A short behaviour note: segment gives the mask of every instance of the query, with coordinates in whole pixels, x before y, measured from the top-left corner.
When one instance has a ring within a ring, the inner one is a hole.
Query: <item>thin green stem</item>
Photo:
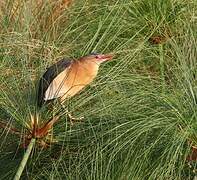
[[[28,146],[28,147],[25,153],[18,169],[16,174],[15,175],[14,180],[19,180],[25,167],[31,153],[32,149],[34,146],[36,140],[33,138],[32,138],[29,145]]]
[[[164,94],[165,88],[165,73],[164,70],[165,72],[164,67],[164,58],[163,49],[163,45],[161,44],[159,44],[159,48],[160,60],[160,75],[162,82],[162,91]]]

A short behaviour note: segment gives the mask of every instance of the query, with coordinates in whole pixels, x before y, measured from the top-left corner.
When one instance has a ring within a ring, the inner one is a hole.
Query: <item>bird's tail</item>
[[[42,77],[40,81],[39,82],[38,86],[37,90],[38,88],[37,93],[37,97],[36,95],[37,99],[37,107],[40,108],[42,107],[45,101],[44,102],[44,98],[43,85],[42,87],[43,82]]]

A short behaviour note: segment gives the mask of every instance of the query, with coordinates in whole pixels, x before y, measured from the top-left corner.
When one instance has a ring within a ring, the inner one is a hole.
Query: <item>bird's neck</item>
[[[85,60],[81,61],[79,61],[75,62],[80,64],[78,64],[79,66],[80,67],[86,71],[90,73],[89,74],[94,76],[95,75],[97,74],[100,64],[99,65],[96,61],[92,60],[83,61]]]

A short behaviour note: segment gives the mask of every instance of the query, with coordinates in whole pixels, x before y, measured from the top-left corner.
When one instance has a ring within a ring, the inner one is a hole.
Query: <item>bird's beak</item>
[[[100,54],[102,55],[97,55],[97,58],[103,62],[108,61],[113,59],[114,55],[112,54]]]

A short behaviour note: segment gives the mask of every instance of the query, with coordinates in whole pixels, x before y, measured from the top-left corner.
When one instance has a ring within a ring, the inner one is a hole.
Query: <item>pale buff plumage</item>
[[[99,66],[100,63],[97,62],[92,60],[90,61],[86,61],[82,59],[83,60],[76,61],[71,64],[71,66],[64,71],[59,74],[52,82],[46,91],[44,101],[53,99],[58,98],[60,97],[60,101],[62,102],[78,93],[79,92],[87,85],[91,83],[96,76],[98,72]]]
[[[56,99],[60,99],[61,102],[63,102],[70,97],[74,96],[75,95],[79,92],[86,86],[92,82],[97,75],[100,64],[107,61],[111,60],[114,56],[111,54],[102,54],[92,53],[92,54],[82,57],[75,61],[71,60],[71,61],[65,58],[59,61],[48,68],[47,69],[47,70],[43,75],[39,82],[38,93],[38,102],[37,100],[38,107],[40,107],[51,100]]]

